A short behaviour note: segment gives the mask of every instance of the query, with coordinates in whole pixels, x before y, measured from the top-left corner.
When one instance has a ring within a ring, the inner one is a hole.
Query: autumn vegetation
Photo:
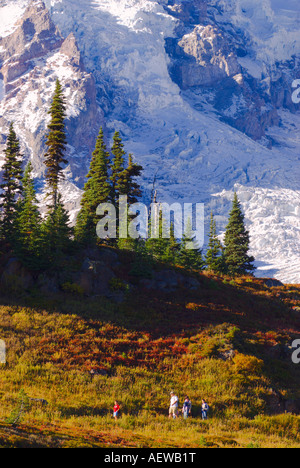
[[[196,274],[201,283],[199,290],[191,292],[180,288],[175,294],[157,293],[140,289],[128,293],[125,301],[120,304],[97,298],[87,300],[74,292],[64,292],[47,297],[34,291],[12,298],[3,292],[0,313],[0,331],[9,349],[7,364],[1,368],[0,446],[115,447],[299,447],[300,417],[286,412],[279,402],[299,399],[300,370],[290,359],[276,351],[290,346],[294,338],[299,336],[299,322],[300,288],[295,286],[269,289],[262,280],[246,277],[233,281],[204,273]],[[174,421],[168,419],[169,391],[175,389],[181,400],[187,393],[193,402],[193,417],[185,422],[181,417]],[[9,417],[18,408],[21,390],[30,398],[47,400],[48,406],[32,402],[16,426],[8,424]],[[209,401],[211,409],[209,421],[201,421],[200,406],[203,396]],[[122,416],[116,423],[112,417],[112,408],[115,398],[121,402]],[[97,372],[91,379],[90,369]]]

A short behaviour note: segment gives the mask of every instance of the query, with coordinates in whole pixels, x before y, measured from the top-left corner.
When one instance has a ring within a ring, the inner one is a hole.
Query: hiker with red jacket
[[[116,421],[119,418],[120,414],[120,406],[118,402],[116,400],[113,408],[113,416]]]

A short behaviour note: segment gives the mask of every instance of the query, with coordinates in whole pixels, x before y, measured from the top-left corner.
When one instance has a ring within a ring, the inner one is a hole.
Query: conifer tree
[[[165,253],[163,257],[163,260],[173,265],[178,263],[179,259],[179,255],[181,247],[179,242],[178,241],[175,236],[174,224],[172,222],[170,229],[170,237],[167,241],[167,245]]]
[[[230,213],[229,220],[226,230],[225,237],[225,245],[224,256],[228,273],[233,276],[241,275],[253,272],[255,268],[253,265],[254,258],[249,256],[248,254],[250,242],[249,233],[245,228],[244,217],[237,194],[235,192],[233,202],[232,209]]]
[[[129,204],[136,203],[142,194],[140,186],[135,179],[141,176],[143,167],[133,162],[133,158],[131,154],[129,154],[127,167],[125,167],[125,158],[126,154],[119,132],[116,132],[113,139],[113,144],[111,151],[113,158],[111,166],[111,177],[110,177],[112,189],[111,190],[111,200],[116,205],[120,195],[127,195]]]
[[[127,202],[128,206],[137,203],[142,194],[140,186],[136,181],[136,178],[140,176],[143,169],[140,165],[133,163],[133,159],[130,153],[127,167],[123,171],[119,173],[118,182],[118,188],[119,196],[127,196]],[[125,248],[133,250],[136,250],[136,242],[132,239],[119,239],[118,244],[120,248]],[[129,214],[128,216],[128,223],[133,219]]]
[[[13,124],[11,124],[9,130],[5,152],[5,161],[3,167],[3,182],[0,187],[3,192],[0,196],[2,199],[1,230],[1,234],[10,245],[14,244],[15,232],[15,223],[18,206],[22,191],[22,158],[19,141],[14,130]]]
[[[211,213],[210,228],[208,248],[205,259],[208,270],[217,273],[221,273],[224,269],[224,261],[222,249],[222,245],[217,236],[216,222],[214,218],[213,213]]]
[[[163,237],[163,232],[166,227],[166,223],[160,209],[159,215],[158,238],[151,238],[151,221],[150,223],[149,234],[149,238],[146,242],[146,248],[151,255],[156,259],[163,262],[171,264],[176,264],[179,260],[179,255],[181,247],[180,244],[175,237],[174,230],[174,224],[172,223],[170,227],[170,237],[168,238]]]
[[[56,207],[50,211],[42,225],[42,230],[43,246],[45,254],[45,258],[47,257],[49,263],[55,267],[59,267],[65,255],[70,251],[72,243],[71,238],[74,230],[70,226],[69,214],[64,207],[62,200],[61,194],[58,193]]]
[[[111,166],[111,200],[114,204],[116,208],[117,218],[117,232],[119,232],[119,223],[118,202],[120,196],[127,196],[128,205],[136,203],[142,194],[140,186],[135,179],[140,176],[143,169],[141,166],[133,162],[132,155],[129,155],[127,168],[125,165],[125,161],[126,153],[119,132],[116,132],[113,139],[113,144],[111,151],[113,158]],[[121,248],[131,248],[136,244],[130,240],[132,239],[119,239],[118,244]],[[128,217],[128,221],[130,221],[130,217]]]
[[[157,218],[156,220],[156,224],[159,223],[158,225],[154,227],[157,232],[156,237],[151,237],[152,225],[151,223],[152,219],[150,220],[149,227],[149,237],[146,242],[146,248],[149,253],[157,260],[162,261],[166,254],[168,247],[169,240],[163,237],[163,232],[165,225],[165,221],[163,218],[161,209],[158,214],[156,214]],[[157,205],[158,209],[160,208],[160,205]]]
[[[179,264],[185,268],[191,270],[203,270],[204,266],[204,260],[203,262],[202,252],[199,248],[196,240],[193,234],[192,229],[192,225],[189,219],[186,228],[183,236],[179,254]],[[189,248],[191,244],[193,244],[193,249]]]
[[[127,195],[129,205],[136,203],[142,195],[141,186],[137,183],[136,178],[141,176],[142,171],[143,167],[133,162],[132,154],[129,154],[128,166],[119,174],[119,181],[118,185],[119,189],[119,195]]]
[[[125,157],[126,153],[124,150],[124,146],[121,139],[119,132],[115,132],[113,139],[113,145],[111,151],[113,158],[111,166],[111,197],[112,203],[116,206],[120,195],[124,192],[125,188],[124,187],[124,178],[119,176],[124,173],[125,167]]]
[[[17,218],[17,237],[16,250],[19,258],[25,262],[31,267],[39,267],[40,256],[42,255],[41,244],[41,217],[39,212],[34,183],[32,176],[32,164],[29,162],[26,168],[22,182],[23,190],[23,199],[20,203]]]
[[[52,207],[55,208],[58,200],[58,184],[63,178],[63,169],[62,165],[64,165],[68,162],[65,157],[66,146],[67,142],[66,138],[65,125],[64,121],[66,116],[66,107],[61,85],[57,79],[53,100],[49,112],[51,119],[47,129],[49,130],[46,141],[47,150],[45,154],[45,160],[44,162],[47,168],[45,176],[48,187],[48,195],[52,200]]]
[[[101,127],[97,140],[95,150],[93,153],[89,172],[87,176],[87,181],[84,188],[84,193],[81,202],[81,209],[78,215],[75,230],[75,236],[78,241],[86,243],[94,242],[96,239],[96,227],[99,219],[96,214],[97,207],[102,203],[110,202],[111,188],[109,177],[109,154],[106,148],[104,141],[103,129]]]

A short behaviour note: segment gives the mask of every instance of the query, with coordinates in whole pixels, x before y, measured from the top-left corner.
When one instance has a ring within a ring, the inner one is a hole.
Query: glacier
[[[224,232],[234,190],[238,192],[251,236],[251,252],[256,257],[257,275],[263,277],[274,277],[286,283],[300,283],[300,195],[299,180],[300,116],[299,109],[278,108],[278,125],[268,125],[264,136],[256,141],[224,120],[210,96],[215,90],[199,88],[182,89],[170,72],[172,58],[166,49],[166,41],[176,39],[182,23],[169,9],[188,1],[144,0],[45,0],[51,16],[64,38],[74,34],[83,59],[86,72],[92,75],[95,81],[97,105],[103,110],[108,139],[116,128],[121,132],[126,148],[144,167],[143,185],[145,201],[149,202],[155,188],[160,201],[205,202],[207,221],[211,210],[215,215],[220,233]],[[282,68],[287,76],[285,93],[291,95],[293,76],[291,65],[300,49],[299,18],[299,2],[295,0],[208,0],[206,21],[214,21],[224,36],[241,43],[247,51],[236,58],[241,72],[233,77],[238,81],[244,78],[260,80],[266,87]],[[13,33],[29,2],[24,0],[0,0],[0,36],[5,37]],[[73,167],[64,186],[64,196],[74,219],[81,193]],[[21,109],[10,109],[10,115],[22,125],[22,115],[30,115],[32,107],[39,97],[28,89]],[[67,65],[61,56],[50,55],[44,63],[51,71],[54,62],[54,70],[63,82],[70,78]],[[245,105],[242,98],[233,97],[232,104],[223,114],[229,117]],[[81,113],[80,104],[71,92],[68,110],[70,118]],[[73,164],[87,166],[86,155],[80,159],[73,154]],[[45,111],[41,110],[41,115],[36,114],[30,125],[38,125],[39,118],[46,119]],[[195,26],[185,23],[182,35],[190,34]],[[50,98],[47,94],[42,104],[44,110]],[[31,4],[39,4],[41,0],[34,0]],[[25,141],[27,136],[22,132],[21,137]],[[202,0],[188,0],[197,4]],[[69,154],[72,159],[72,141]]]

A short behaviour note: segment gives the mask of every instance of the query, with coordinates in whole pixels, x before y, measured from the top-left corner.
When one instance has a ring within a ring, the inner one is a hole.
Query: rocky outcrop
[[[196,0],[192,1],[188,0],[171,0],[168,2],[168,6],[165,7],[169,14],[170,14],[182,21],[186,25],[193,24],[193,23],[197,24],[205,19],[207,15],[207,0]]]
[[[201,86],[214,86],[226,78],[240,74],[241,70],[240,66],[235,55],[229,47],[228,44],[217,27],[212,25],[205,26],[197,25],[191,33],[184,36],[178,43],[179,48],[181,48],[183,53],[182,58],[182,65],[180,66],[181,82],[182,88],[186,89],[190,87]]]
[[[269,288],[283,287],[284,286],[282,282],[274,278],[271,278],[264,280],[264,284]]]
[[[0,38],[0,46],[3,51],[0,55],[2,66],[1,72],[4,78],[4,82],[7,83],[14,80],[23,74],[32,67],[31,60],[39,58],[52,51],[57,49],[61,46],[63,39],[57,28],[52,21],[50,15],[43,2],[32,2],[26,10],[21,20],[20,20],[14,33],[4,38]]]
[[[206,3],[197,0],[186,2],[173,2],[168,8],[179,21],[177,28],[177,37],[166,39],[166,49],[171,58],[170,75],[183,91],[195,92],[195,97],[202,94],[201,104],[205,102],[216,109],[220,116],[221,120],[238,129],[255,140],[265,137],[267,128],[281,123],[276,109],[285,105],[292,111],[294,106],[291,99],[291,93],[287,91],[290,87],[287,76],[281,75],[260,81],[252,77],[239,63],[239,57],[247,56],[247,49],[241,49],[241,38],[231,31],[231,35],[225,30],[220,28],[206,13]],[[194,103],[199,106],[197,97]]]
[[[43,163],[44,145],[44,140],[47,129],[48,112],[57,78],[61,81],[65,93],[67,111],[66,126],[68,142],[68,150],[67,159],[71,162],[67,169],[68,179],[74,181],[79,187],[83,185],[89,165],[90,156],[94,148],[95,141],[100,125],[104,126],[104,119],[102,111],[97,104],[95,83],[92,75],[85,70],[80,52],[75,37],[72,32],[65,40],[52,20],[48,10],[43,1],[32,1],[17,24],[13,33],[6,37],[0,39],[0,75],[3,79],[5,93],[3,98],[0,102],[0,151],[5,143],[5,137],[10,122],[14,121],[15,129],[21,140],[22,148],[26,158],[31,157],[35,175],[42,178],[45,168]],[[74,209],[78,205],[80,192],[74,189],[75,201],[73,196]],[[73,190],[71,185],[65,191]]]

